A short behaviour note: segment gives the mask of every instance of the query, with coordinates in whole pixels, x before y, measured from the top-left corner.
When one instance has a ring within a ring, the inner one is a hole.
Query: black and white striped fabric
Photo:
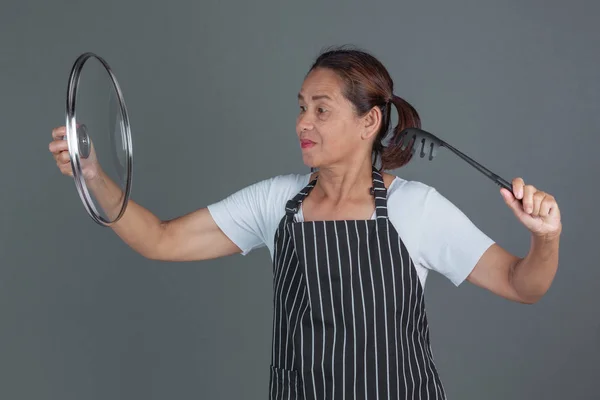
[[[381,174],[374,168],[372,173],[377,218],[368,220],[317,221],[298,222],[293,219],[300,205],[316,184],[316,178],[286,204],[286,214],[281,221],[275,236],[274,267],[274,305],[272,359],[270,375],[270,400],[287,399],[416,399],[439,400],[447,398],[436,369],[430,347],[429,332],[424,304],[424,293],[412,261],[401,239],[387,217],[387,192]]]

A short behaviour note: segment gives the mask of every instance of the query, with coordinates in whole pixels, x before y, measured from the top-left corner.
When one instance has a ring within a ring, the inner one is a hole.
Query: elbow
[[[140,255],[149,260],[158,261],[167,261],[168,259],[165,249],[166,248],[165,244],[166,238],[167,222],[163,221],[160,224],[156,234],[150,237],[154,236],[154,240],[148,240],[144,245],[139,252]]]
[[[160,253],[147,251],[148,252],[140,252],[140,255],[146,259],[148,260],[157,261],[165,261],[163,257],[160,256]]]
[[[516,274],[516,270],[523,259],[517,259],[511,266],[509,270],[509,275],[508,279],[516,298],[516,301],[522,304],[529,305],[533,305],[538,303],[542,299],[549,289],[551,282],[540,280],[534,281],[530,280],[524,283],[521,279],[517,279]]]
[[[158,261],[162,261],[163,256],[162,258],[160,251],[157,250],[159,249],[153,248],[143,248],[137,251],[139,255],[148,260]]]
[[[533,305],[538,303],[539,301],[543,296],[539,296],[533,297],[529,296],[531,297],[520,297],[519,300],[520,303],[526,305]]]
[[[525,295],[519,294],[519,302],[526,305],[532,305],[536,304],[544,297],[548,290],[547,286],[546,288],[538,288],[538,290],[533,291]]]

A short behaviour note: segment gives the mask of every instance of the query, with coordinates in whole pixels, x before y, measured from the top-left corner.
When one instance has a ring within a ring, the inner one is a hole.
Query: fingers
[[[68,151],[68,145],[67,141],[60,139],[59,140],[55,140],[53,141],[49,144],[49,148],[50,152],[54,153],[58,153],[64,151]]]
[[[548,216],[556,207],[556,201],[553,196],[543,191],[539,190],[534,186],[525,184],[523,178],[516,178],[512,180],[513,189],[513,193],[516,198],[521,200],[524,212],[534,217],[540,216],[543,217]]]
[[[64,151],[57,154],[54,154],[54,157],[58,164],[59,163],[63,164],[67,163],[70,163],[70,156],[68,152]]]
[[[73,172],[70,163],[58,164],[57,162],[60,171],[62,174],[73,177]]]
[[[532,211],[529,213],[533,216],[539,216],[541,205],[546,195],[546,193],[542,191],[535,191],[532,195],[532,202],[533,206],[532,207]]]
[[[515,198],[514,194],[507,189],[501,187],[500,191],[502,195],[505,202],[513,212],[517,218],[521,218],[524,213],[522,206],[519,200]]]
[[[66,128],[65,126],[61,126],[61,127],[54,128],[52,131],[52,136],[54,140],[62,140],[62,137],[66,135]]]
[[[70,160],[70,158],[68,152],[63,152],[54,156],[58,168],[62,174],[70,176],[73,176],[72,166]]]
[[[49,150],[56,162],[57,166],[62,174],[73,177],[72,167],[70,161],[70,156],[68,150],[68,144],[66,140],[63,140],[63,138],[66,134],[66,127],[63,126],[52,129],[52,135],[53,141],[49,145]]]
[[[59,167],[64,164],[70,164],[70,155],[69,155],[68,151],[60,151],[62,152],[57,152],[53,153],[53,157]]]
[[[49,144],[49,150],[53,155],[54,159],[59,163],[64,163],[70,161],[68,150],[68,142],[61,138],[66,134],[66,129],[63,125],[63,127],[59,127],[52,130],[52,136],[54,140]]]
[[[523,190],[525,185],[523,179],[519,177],[513,179],[512,183],[513,189],[513,195],[519,200],[523,198],[524,192]]]
[[[530,185],[524,185],[523,190],[522,188],[523,194],[522,198],[523,210],[529,214],[533,214],[535,207],[535,200],[539,200],[539,196],[534,196],[537,190],[534,186]]]
[[[551,212],[555,210],[557,205],[554,197],[548,194],[546,194],[540,205],[539,216],[544,217],[548,216]]]

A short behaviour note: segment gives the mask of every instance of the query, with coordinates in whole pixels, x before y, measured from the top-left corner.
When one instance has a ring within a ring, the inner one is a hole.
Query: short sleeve
[[[420,227],[419,250],[419,261],[426,268],[437,271],[448,278],[454,285],[459,286],[469,275],[483,254],[494,242],[490,237],[483,232],[457,207],[434,188],[430,186],[425,199],[422,217],[419,223]]]
[[[254,249],[264,246],[266,241],[266,224],[268,219],[267,213],[268,197],[273,179],[266,179],[248,186],[207,207],[215,222],[227,237],[233,241],[242,251],[243,256],[247,254]]]
[[[272,256],[274,251],[274,236],[281,220],[285,216],[285,204],[290,199],[307,184],[310,174],[288,174],[277,176],[260,181],[246,187],[207,207],[215,222],[227,237],[231,239],[242,251],[242,255],[246,255],[252,250],[267,246]]]

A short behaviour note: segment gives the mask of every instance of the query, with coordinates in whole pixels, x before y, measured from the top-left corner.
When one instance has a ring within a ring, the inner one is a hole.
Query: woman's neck
[[[323,200],[335,205],[351,200],[363,198],[367,195],[371,195],[369,191],[372,186],[372,164],[370,159],[358,163],[354,163],[347,165],[336,165],[319,169],[318,174],[318,180],[313,192]]]

